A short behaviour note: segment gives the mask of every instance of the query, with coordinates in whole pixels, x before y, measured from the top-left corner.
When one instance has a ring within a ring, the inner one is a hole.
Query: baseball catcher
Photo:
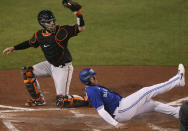
[[[41,48],[46,59],[47,60],[32,66],[24,67],[21,69],[24,80],[24,85],[31,97],[25,104],[27,106],[33,106],[44,105],[45,103],[44,97],[40,89],[39,81],[38,83],[37,78],[40,77],[51,77],[53,78],[56,90],[56,99],[57,97],[56,106],[62,106],[63,101],[65,106],[66,105],[62,98],[69,95],[69,89],[72,77],[73,69],[72,61],[72,57],[70,52],[68,48],[68,43],[70,38],[76,36],[85,29],[85,24],[81,10],[82,6],[78,3],[68,0],[63,0],[62,2],[63,6],[69,9],[76,15],[77,19],[77,24],[73,25],[56,25],[56,18],[53,12],[49,10],[43,10],[38,13],[38,22],[43,28],[35,32],[31,39],[27,40],[16,45],[5,49],[3,51],[4,54],[9,54],[14,51],[27,49],[31,47],[35,48],[39,47]]]

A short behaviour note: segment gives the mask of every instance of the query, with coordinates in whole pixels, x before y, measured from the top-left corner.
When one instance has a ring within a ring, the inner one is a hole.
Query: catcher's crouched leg
[[[21,72],[22,70],[24,81],[24,85],[32,98],[33,99],[27,100],[27,103],[26,101],[25,106],[33,106],[44,105],[45,103],[43,98],[41,97],[39,88],[38,87],[37,81],[35,75],[33,73],[33,68],[31,67],[22,67]]]
[[[89,104],[88,100],[86,96],[71,95],[61,96],[63,95],[58,95],[56,98],[56,106],[60,107],[61,108],[72,108],[85,106],[89,106]]]
[[[179,113],[179,119],[180,131],[188,131],[188,102],[185,102],[181,107]]]

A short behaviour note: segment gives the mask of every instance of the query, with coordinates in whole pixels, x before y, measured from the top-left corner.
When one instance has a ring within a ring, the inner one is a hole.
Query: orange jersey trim
[[[70,68],[68,64],[68,71],[66,84],[65,89],[65,95],[68,95],[67,91],[69,79]]]
[[[45,30],[42,30],[42,35],[42,36],[47,37],[51,35],[53,34],[51,33],[44,33],[43,31]]]
[[[29,40],[29,44],[31,45],[35,43],[36,43],[37,39],[38,39],[37,36],[37,32],[35,32],[35,40],[33,41]]]
[[[80,9],[78,12],[77,10],[76,16],[78,16],[82,14],[82,11]]]
[[[57,43],[58,43],[66,39],[68,35],[68,34],[67,30],[62,27],[59,27],[59,28],[56,34],[55,39]],[[65,37],[60,40],[57,38],[57,36],[61,29],[63,29],[66,33]]]
[[[59,43],[61,42],[67,38],[68,34],[68,32],[63,28],[59,27],[59,28],[56,34],[55,38],[56,42],[58,45],[59,46],[64,50],[64,49],[64,47]],[[65,37],[64,38],[60,40],[57,38],[57,34],[59,33],[62,28],[66,33]],[[61,56],[57,61],[59,62],[62,58],[64,55],[64,51],[63,52]]]

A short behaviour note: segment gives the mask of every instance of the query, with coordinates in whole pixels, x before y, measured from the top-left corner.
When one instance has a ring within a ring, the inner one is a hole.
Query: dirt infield
[[[92,108],[86,107],[70,109],[61,109],[56,108],[55,103],[55,90],[53,80],[50,78],[39,78],[41,89],[45,97],[47,104],[44,106],[29,108],[24,107],[25,100],[28,99],[29,96],[24,87],[22,78],[21,74],[19,70],[11,70],[7,71],[0,71],[0,131],[68,131],[107,131],[116,130],[111,126],[106,123],[103,119],[98,116],[96,111]],[[126,96],[136,91],[145,86],[149,86],[155,84],[168,80],[169,78],[177,73],[177,67],[162,67],[140,66],[91,66],[97,73],[98,71],[97,77],[99,81],[100,85],[104,85],[114,91],[118,92],[121,96]],[[147,113],[136,117],[128,122],[128,129],[121,129],[120,131],[126,130],[131,131],[151,131],[155,130],[162,131],[178,131],[178,120],[170,116],[158,113]],[[184,98],[188,96],[188,88],[186,87],[176,88],[166,93],[156,97],[153,99],[166,103],[172,102]],[[84,95],[84,86],[80,82],[78,76],[79,71],[85,67],[75,67],[72,81],[70,89],[70,94]],[[188,71],[188,68],[185,69]],[[186,80],[188,81],[187,77]]]

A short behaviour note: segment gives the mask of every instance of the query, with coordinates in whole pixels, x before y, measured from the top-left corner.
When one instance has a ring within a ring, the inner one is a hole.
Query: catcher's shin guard
[[[37,86],[37,83],[35,75],[33,73],[33,68],[31,67],[22,67],[21,70],[23,74],[24,81],[24,85],[27,89],[27,90],[32,98],[35,99],[41,98],[40,97],[40,93]]]
[[[75,107],[88,106],[89,106],[89,102],[87,96],[83,96],[73,95],[72,94],[73,100],[72,106]]]
[[[72,108],[76,107],[89,106],[89,104],[88,100],[86,96],[71,95],[63,96],[60,95],[56,97],[56,106],[63,108]]]

